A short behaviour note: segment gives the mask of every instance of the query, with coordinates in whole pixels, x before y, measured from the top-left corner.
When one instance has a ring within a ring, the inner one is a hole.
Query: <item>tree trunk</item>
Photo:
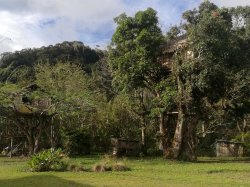
[[[170,158],[172,154],[171,147],[171,141],[172,143],[171,136],[171,124],[169,122],[169,116],[165,116],[164,113],[162,113],[159,115],[159,119],[160,137],[160,144],[159,146],[163,152],[163,157],[166,158]],[[165,123],[167,122],[168,124]]]
[[[33,155],[34,153],[34,143],[32,135],[29,133],[29,136],[26,136],[28,142],[29,156]]]
[[[244,142],[245,140],[245,138],[244,138],[246,131],[247,133],[247,127],[246,120],[244,117],[243,120],[239,119],[241,120],[237,120],[237,127],[239,131],[241,134],[241,142]],[[243,126],[240,125],[241,123],[242,125]]]
[[[240,141],[245,142],[245,133],[247,133],[247,125],[246,120],[247,119],[243,118],[243,131],[244,135],[242,136],[242,140]]]
[[[146,117],[147,116],[143,115],[143,124],[141,128],[141,143],[144,148],[145,146],[145,136],[146,122],[147,124],[146,120]]]
[[[12,154],[13,146],[13,137],[11,137],[10,150],[10,158],[12,158]]]
[[[39,146],[40,139],[44,128],[45,128],[46,119],[43,119],[41,116],[38,122],[40,124],[33,124],[37,126],[36,127],[34,134],[33,133],[34,139],[34,154],[37,153]]]
[[[196,134],[197,120],[194,115],[187,114],[183,114],[183,113],[178,115],[178,120],[174,138],[173,143],[173,150],[172,148],[173,153],[173,157],[174,159],[178,159],[190,161],[194,161],[197,159],[196,152],[196,147],[197,143],[196,138]]]
[[[159,128],[160,136],[159,149],[164,151],[165,145],[165,136],[166,134],[164,122],[164,117],[163,113],[160,113],[159,118]]]
[[[163,153],[163,157],[166,158],[173,158],[172,150],[173,134],[174,133],[172,133],[175,128],[176,125],[172,123],[172,120],[174,120],[173,115],[166,115],[164,118],[164,126],[163,133],[161,139],[162,137]]]
[[[146,119],[144,115],[143,117],[143,124],[141,128],[141,149],[142,153],[146,154],[146,148],[145,141],[145,137],[146,123]]]
[[[196,158],[195,150],[196,146],[196,122],[192,121],[190,124],[190,116],[192,114],[188,114],[189,110],[190,102],[188,95],[189,97],[189,92],[185,86],[189,84],[189,79],[184,81],[179,73],[180,69],[179,68],[182,64],[182,60],[178,60],[177,63],[177,67],[176,71],[177,75],[176,79],[177,83],[178,95],[178,116],[177,123],[173,140],[172,147],[173,158],[175,159],[188,160],[195,160]],[[194,116],[192,116],[191,118],[192,120]]]
[[[20,117],[16,119],[18,127],[19,127],[26,136],[28,144],[29,154],[30,155],[37,153],[39,146],[40,137],[41,137],[43,130],[45,130],[46,126],[45,127],[46,121],[47,120],[42,117]]]
[[[204,139],[206,135],[205,130],[205,125],[203,121],[202,124],[202,136]]]
[[[145,145],[145,126],[142,126],[141,129],[141,142],[142,150],[144,153]]]
[[[182,142],[182,147],[179,153],[179,158],[181,158],[183,160],[194,161],[197,159],[196,152],[196,147],[197,143],[196,138],[196,134],[197,120],[194,115],[190,115],[185,117],[185,125],[183,131],[186,133],[183,133]]]
[[[185,116],[183,112],[182,106],[179,107],[177,123],[174,137],[173,142],[172,149],[173,157],[174,159],[178,159],[181,151],[182,145],[183,136],[183,132],[184,126]]]

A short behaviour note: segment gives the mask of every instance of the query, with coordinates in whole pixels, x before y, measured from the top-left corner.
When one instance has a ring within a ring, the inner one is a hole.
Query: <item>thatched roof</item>
[[[166,45],[163,46],[163,51],[162,49],[163,54],[170,53],[172,53],[176,51],[180,48],[182,48],[186,46],[187,42],[187,35],[185,34],[183,35],[182,35],[174,39],[167,42]]]
[[[40,89],[38,85],[34,84],[31,84],[23,89],[22,92],[18,93],[15,94],[14,101],[14,108],[16,112],[16,113],[26,115],[40,114],[43,113],[43,114],[47,113],[47,112],[51,106],[51,99],[45,96],[43,97],[36,98],[32,98],[28,97],[28,95],[35,91],[39,91],[44,92],[38,89]]]
[[[236,141],[228,140],[216,140],[216,143],[220,143],[231,144],[242,144],[244,143]]]

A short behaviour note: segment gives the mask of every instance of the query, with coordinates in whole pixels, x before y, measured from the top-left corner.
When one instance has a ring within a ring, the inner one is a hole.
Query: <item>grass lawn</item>
[[[0,187],[72,187],[119,186],[128,186],[135,187],[140,186],[159,187],[171,186],[169,187],[183,186],[187,187],[202,186],[220,187],[227,186],[237,187],[242,186],[250,186],[250,159],[235,159],[199,158],[198,162],[194,163],[167,161],[161,158],[133,159],[124,161],[131,169],[131,171],[121,172],[106,172],[102,173],[86,172],[80,172],[76,173],[72,172],[51,172],[33,173],[25,171],[27,160],[18,158],[0,158]],[[99,156],[91,156],[93,157],[72,158],[71,161],[76,162],[83,163],[85,167],[89,168],[101,159]]]

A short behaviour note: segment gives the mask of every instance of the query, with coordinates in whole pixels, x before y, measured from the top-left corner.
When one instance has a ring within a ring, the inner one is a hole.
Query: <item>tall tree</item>
[[[48,98],[46,94],[35,85],[31,85],[25,88],[21,88],[16,85],[10,84],[1,85],[0,91],[1,103],[0,101],[1,109],[0,115],[5,118],[7,122],[17,127],[16,129],[26,136],[29,153],[30,155],[36,153],[39,147],[40,140],[42,133],[48,126],[51,122],[53,115],[53,111],[50,109],[51,105],[50,98]],[[12,135],[18,134],[18,131]]]
[[[160,48],[163,43],[163,36],[160,28],[158,24],[157,12],[151,8],[146,9],[148,10],[137,12],[134,17],[129,17],[125,13],[114,19],[117,25],[116,31],[113,36],[109,51],[109,62],[112,70],[113,78],[113,85],[120,91],[130,93],[137,98],[142,109],[141,115],[144,120],[142,127],[142,144],[144,144],[144,133],[146,122],[146,118],[150,111],[145,105],[145,95],[149,92],[155,97],[160,97],[161,94],[157,86],[168,73],[157,60],[160,53]],[[160,129],[163,129],[163,120],[161,120]],[[158,115],[161,119],[164,117],[162,112]]]
[[[233,20],[233,16],[228,9],[220,9],[212,3],[206,1],[200,5],[198,10],[188,11],[183,14],[183,18],[187,20],[183,27],[187,33],[188,48],[186,50],[193,51],[193,58],[188,58],[183,51],[176,52],[176,58],[174,71],[178,88],[178,95],[177,99],[178,107],[178,121],[173,144],[173,154],[175,158],[185,158],[191,160],[195,159],[195,136],[197,120],[202,120],[202,115],[204,118],[204,111],[209,108],[220,112],[219,117],[224,116],[220,119],[226,119],[226,113],[230,108],[231,102],[235,101],[243,94],[240,100],[246,104],[248,103],[249,99],[247,95],[247,80],[250,76],[245,73],[246,77],[243,84],[238,81],[239,87],[235,86],[237,74],[244,76],[245,69],[248,65],[248,52],[243,49],[247,46],[246,38],[242,40],[237,33],[239,29],[235,29]],[[208,124],[211,113],[206,113],[206,121]],[[239,92],[236,97],[233,95],[237,93],[234,89],[243,91],[241,95]],[[193,118],[194,122],[189,120]]]
[[[36,84],[48,94],[52,100],[54,109],[59,117],[68,122],[69,118],[73,117],[74,118],[79,118],[80,121],[84,119],[87,113],[85,112],[94,111],[95,106],[92,92],[90,91],[88,78],[80,67],[76,65],[65,63],[60,63],[60,62],[54,65],[46,64],[39,64],[35,67],[36,75]]]
[[[53,125],[53,121],[59,121],[65,126],[61,126],[61,129],[67,126],[76,129],[86,124],[87,113],[95,111],[94,104],[91,93],[88,87],[87,78],[83,70],[78,66],[65,63],[57,63],[56,65],[42,64],[35,65],[35,76],[36,80],[35,84],[32,84],[23,88],[16,84],[3,84],[0,88],[0,94],[1,100],[0,104],[1,108],[1,115],[8,119],[20,129],[26,136],[30,155],[36,153],[39,148],[39,145],[42,134],[47,129]]]

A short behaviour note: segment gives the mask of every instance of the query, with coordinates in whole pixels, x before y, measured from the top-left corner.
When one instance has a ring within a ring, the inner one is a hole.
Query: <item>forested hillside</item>
[[[124,13],[114,19],[116,28],[106,51],[94,50],[79,42],[65,42],[51,46],[2,54],[0,62],[0,136],[3,148],[13,139],[14,144],[21,142],[25,153],[31,155],[42,149],[51,147],[56,148],[60,147],[68,154],[77,155],[90,153],[90,151],[110,151],[110,141],[112,137],[139,142],[141,156],[160,154],[166,158],[195,161],[199,155],[206,156],[215,156],[214,146],[217,138],[226,141],[233,141],[245,145],[245,155],[250,154],[250,134],[249,130],[250,94],[250,7],[221,8],[208,1],[204,1],[198,8],[183,13],[182,23],[171,28],[165,34],[160,26],[156,11],[151,8],[137,12],[134,16],[129,16]],[[183,42],[179,43],[181,37]]]
[[[70,42],[65,41],[65,42],[52,46],[30,49],[25,49],[11,53],[5,53],[1,54],[0,63],[0,82],[8,81],[13,82],[18,82],[18,80],[26,78],[34,79],[34,69],[33,67],[37,64],[41,64],[48,63],[52,65],[58,62],[77,64],[81,66],[86,72],[90,72],[90,66],[94,64],[102,58],[104,57],[104,53],[100,50],[94,50],[85,45],[81,42],[76,41]]]

